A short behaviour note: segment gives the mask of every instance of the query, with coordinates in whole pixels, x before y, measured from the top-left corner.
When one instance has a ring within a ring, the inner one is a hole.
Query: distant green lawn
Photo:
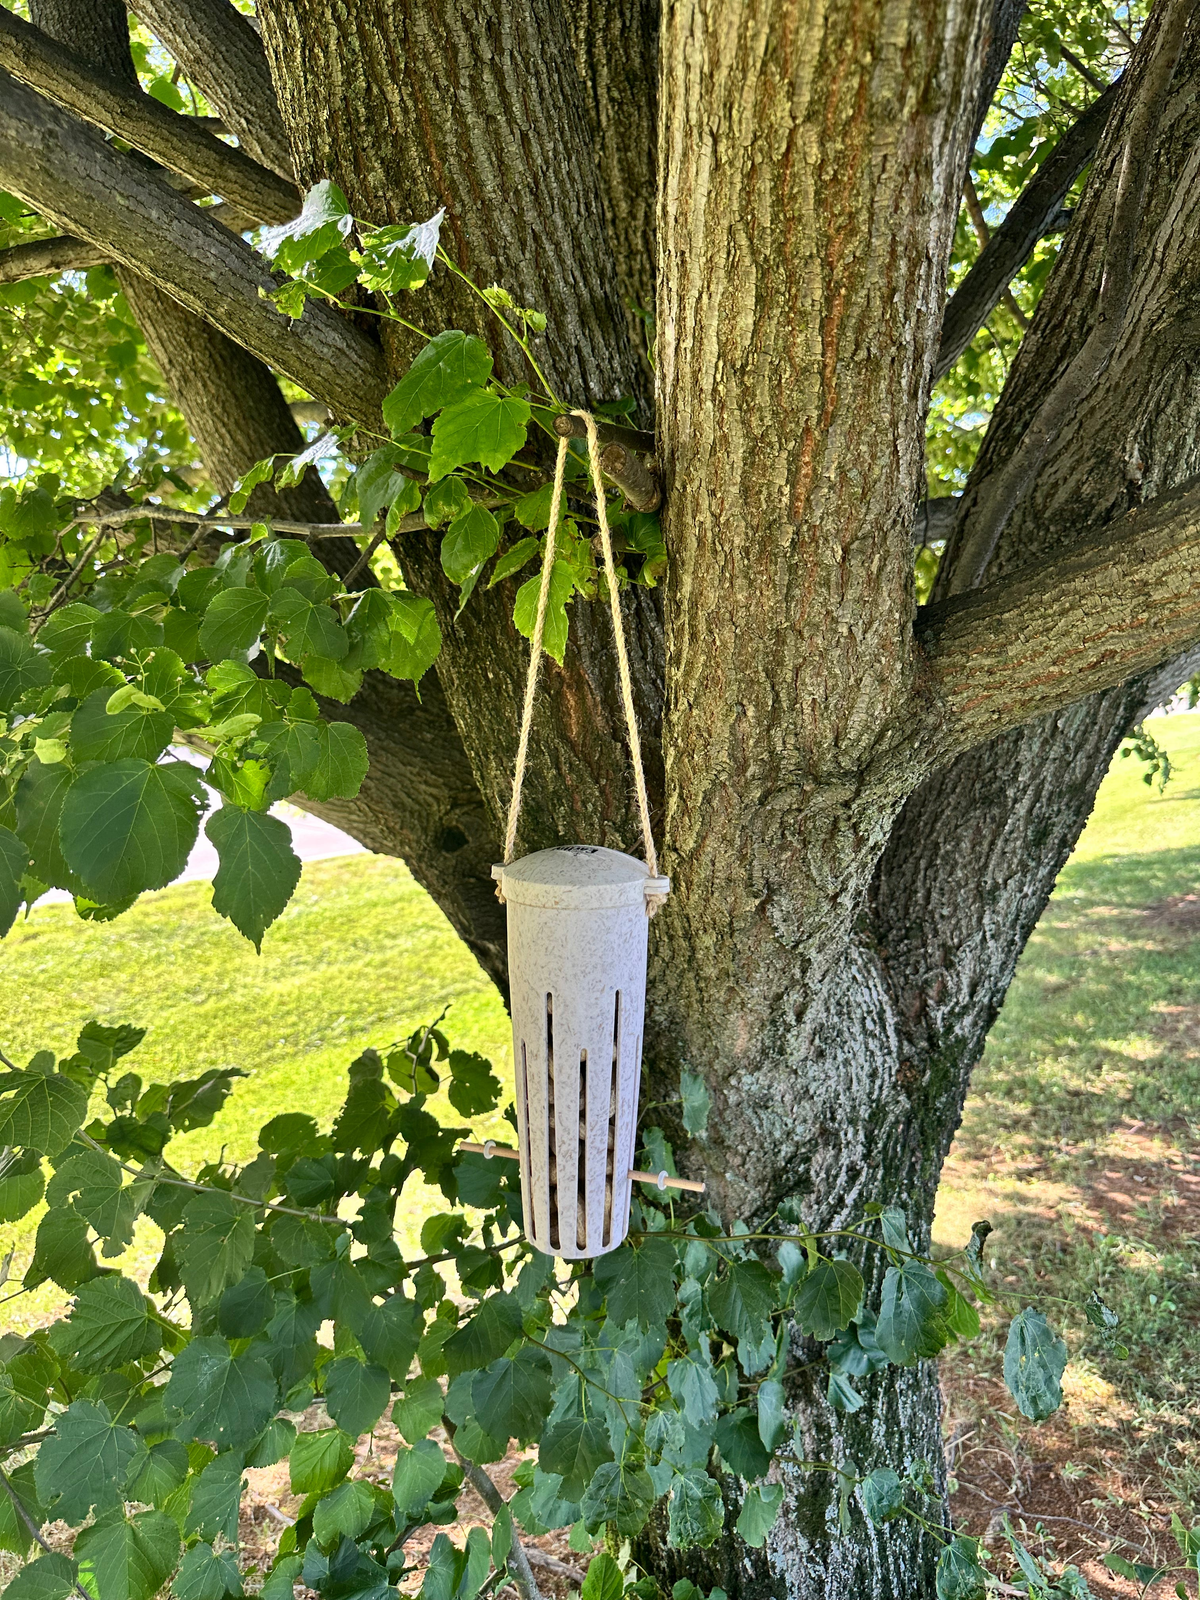
[[[511,1094],[511,1036],[501,999],[438,909],[399,861],[356,855],[307,865],[293,902],[265,937],[262,956],[210,908],[211,885],[191,882],[148,895],[123,917],[111,923],[84,923],[69,904],[36,907],[0,947],[0,1050],[21,1065],[38,1048],[68,1055],[80,1026],[91,1018],[147,1027],[147,1038],[124,1062],[148,1083],[195,1075],[209,1067],[237,1066],[247,1072],[213,1125],[172,1142],[172,1159],[192,1170],[221,1153],[240,1161],[254,1153],[258,1127],[282,1109],[302,1109],[328,1124],[345,1093],[348,1065],[367,1044],[385,1048],[449,1008],[444,1026],[456,1045],[490,1056]],[[63,1299],[61,1292],[49,1285],[0,1309],[0,1328],[22,1328],[46,1319]],[[0,1231],[0,1256],[15,1248],[12,1277],[19,1277],[27,1261],[40,1208],[31,1218]],[[407,1215],[401,1218],[402,1247],[441,1198],[410,1190]],[[145,1275],[154,1261],[157,1230],[144,1221],[126,1266]],[[453,1125],[462,1121],[439,1095],[432,1108]]]

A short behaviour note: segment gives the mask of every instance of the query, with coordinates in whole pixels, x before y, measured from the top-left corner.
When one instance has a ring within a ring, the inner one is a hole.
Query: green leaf
[[[138,1209],[137,1191],[131,1186],[125,1186],[122,1167],[113,1157],[100,1150],[84,1149],[60,1165],[47,1185],[47,1200],[52,1207],[61,1206],[73,1197],[73,1206],[105,1242],[104,1255],[111,1256],[117,1254],[131,1243]]]
[[[257,1468],[271,1466],[288,1457],[297,1436],[297,1430],[294,1424],[285,1418],[275,1417],[246,1450],[246,1467]]]
[[[108,688],[101,688],[86,697],[74,713],[71,724],[71,748],[76,761],[113,761],[128,757],[139,757],[152,761],[170,744],[175,724],[171,713],[157,711],[123,710],[110,715],[106,708],[111,697]]]
[[[372,1306],[358,1329],[358,1339],[369,1360],[383,1366],[397,1382],[404,1382],[424,1330],[424,1318],[418,1305],[401,1294],[393,1294],[380,1306]]]
[[[452,522],[441,544],[441,563],[443,570],[452,581],[461,585],[496,551],[499,540],[499,526],[494,516],[483,506],[476,504]]]
[[[183,1229],[176,1241],[176,1253],[188,1298],[195,1307],[216,1298],[227,1286],[243,1279],[253,1254],[255,1238],[253,1214],[245,1205],[239,1205],[223,1192],[213,1191],[195,1195],[183,1211]]]
[[[561,666],[565,655],[569,626],[566,607],[574,591],[574,578],[569,563],[557,559],[552,567],[543,634],[543,648]],[[535,625],[541,578],[539,573],[526,581],[517,592],[514,604],[514,625],[523,636],[532,640]]]
[[[0,1224],[18,1221],[28,1214],[43,1196],[44,1180],[41,1169],[41,1157],[36,1150],[28,1150],[21,1153],[11,1152],[6,1159],[0,1159]]]
[[[902,1267],[889,1267],[885,1276],[880,1309],[875,1334],[880,1349],[897,1365],[913,1365],[918,1359],[935,1356],[947,1341],[942,1315],[947,1299],[947,1291],[928,1268],[919,1263],[911,1262]]]
[[[424,501],[424,514],[428,526],[435,529],[465,513],[472,503],[466,484],[460,476],[446,478],[428,488]]]
[[[240,587],[221,590],[208,604],[199,633],[199,643],[205,657],[213,662],[244,655],[256,642],[267,619],[269,604],[268,597],[257,589]]]
[[[312,1513],[314,1534],[320,1544],[327,1549],[336,1544],[342,1536],[355,1540],[366,1530],[376,1513],[376,1500],[369,1485],[361,1481],[347,1481],[340,1484],[318,1502]]]
[[[41,1443],[36,1463],[35,1480],[39,1499],[54,1515],[74,1526],[82,1523],[93,1509],[99,1514],[120,1505],[128,1468],[138,1449],[138,1438],[130,1428],[116,1424],[105,1404],[77,1399],[55,1419],[55,1433]]]
[[[324,1370],[326,1406],[333,1421],[349,1435],[357,1437],[372,1430],[390,1400],[390,1379],[386,1369],[378,1365],[365,1363],[353,1358],[338,1358]]]
[[[426,417],[465,397],[470,390],[483,386],[491,375],[493,363],[491,354],[481,339],[457,330],[447,330],[435,336],[414,359],[408,371],[383,402],[384,419],[392,434],[398,438]]]
[[[714,1431],[714,1440],[726,1465],[741,1477],[749,1481],[764,1476],[770,1466],[770,1454],[762,1443],[756,1415],[746,1407],[740,1407],[720,1417]]]
[[[421,1376],[410,1380],[401,1399],[397,1400],[392,1410],[392,1418],[403,1438],[413,1445],[425,1438],[432,1429],[441,1423],[444,1399],[440,1385],[435,1378]]]
[[[550,1360],[542,1351],[532,1346],[523,1346],[513,1358],[503,1357],[475,1377],[471,1391],[476,1420],[486,1433],[505,1442],[513,1437],[524,1445],[539,1436],[553,1403]]]
[[[978,1559],[978,1540],[959,1535],[943,1548],[938,1561],[935,1580],[937,1600],[980,1600],[985,1593],[986,1573]]]
[[[262,1600],[294,1600],[294,1587],[301,1577],[303,1566],[303,1558],[297,1554],[279,1556],[263,1584],[261,1592]]]
[[[749,1490],[743,1501],[736,1525],[737,1532],[749,1546],[760,1549],[776,1520],[784,1497],[784,1486],[780,1484],[758,1486]]]
[[[638,1249],[628,1243],[596,1259],[592,1267],[596,1283],[606,1295],[608,1316],[618,1327],[634,1319],[642,1329],[660,1326],[673,1311],[676,1297],[674,1284],[675,1252],[669,1242],[649,1236]]]
[[[1061,1379],[1067,1362],[1068,1354],[1065,1342],[1054,1333],[1043,1314],[1027,1307],[1012,1320],[1006,1343],[1003,1368],[1005,1381],[1023,1415],[1035,1421],[1045,1420],[1058,1409],[1062,1401]]]
[[[699,1075],[685,1070],[681,1075],[681,1095],[683,1122],[686,1131],[694,1137],[703,1135],[706,1131],[711,1104],[711,1097],[704,1081]]]
[[[716,1419],[719,1394],[710,1366],[690,1357],[668,1362],[666,1375],[670,1392],[678,1402],[688,1424],[697,1428],[710,1426]]]
[[[412,680],[416,684],[436,659],[441,649],[442,637],[432,601],[409,593],[393,596],[394,603],[389,650],[381,665],[393,677]]]
[[[306,192],[300,214],[284,224],[260,229],[256,243],[259,251],[285,272],[296,273],[308,262],[316,259],[340,243],[353,228],[353,218],[342,191],[329,180],[321,180]]]
[[[877,1468],[868,1474],[859,1486],[865,1514],[874,1525],[879,1526],[900,1514],[904,1508],[904,1487],[898,1474],[891,1468]]]
[[[405,496],[409,502],[404,510],[415,510],[420,503],[420,494],[416,484],[397,469],[397,453],[393,446],[385,446],[371,454],[355,472],[353,482],[359,513],[359,519],[365,530],[370,528],[384,507],[389,506],[400,496]]]
[[[601,1464],[596,1470],[581,1501],[581,1513],[588,1527],[611,1523],[622,1537],[634,1538],[646,1524],[656,1497],[653,1482],[646,1471],[629,1463],[615,1460]]]
[[[34,1149],[53,1156],[63,1150],[81,1126],[87,1112],[88,1092],[62,1074],[44,1076],[39,1073],[11,1073],[4,1076],[3,1083],[12,1090],[0,1097],[0,1145]]]
[[[352,798],[357,795],[368,768],[368,757],[365,738],[358,728],[343,722],[322,723],[317,730],[319,745],[316,763],[304,778],[304,791],[311,799],[324,801],[333,798]]]
[[[398,1517],[413,1521],[425,1507],[445,1477],[447,1462],[440,1448],[433,1440],[425,1439],[398,1453],[393,1474],[393,1491]]]
[[[243,1279],[223,1290],[218,1306],[218,1327],[221,1334],[228,1339],[251,1338],[259,1334],[271,1319],[275,1308],[273,1288],[261,1267],[251,1267]]]
[[[487,1366],[506,1350],[521,1332],[522,1321],[520,1307],[510,1294],[502,1293],[487,1298],[472,1318],[452,1335],[443,1346],[447,1374],[451,1379],[464,1371]]]
[[[227,1341],[215,1336],[195,1337],[175,1359],[162,1397],[165,1408],[182,1419],[175,1432],[182,1438],[185,1426],[189,1437],[210,1440],[219,1450],[246,1444],[267,1424],[276,1403],[276,1384],[267,1361],[252,1347],[235,1358]]]
[[[18,782],[16,794],[17,831],[32,857],[34,876],[44,883],[80,894],[84,887],[70,870],[62,854],[59,837],[59,828],[64,798],[74,779],[71,769],[64,764],[46,765],[35,759],[28,766]]]
[[[293,851],[291,831],[287,824],[266,813],[245,811],[227,804],[210,816],[205,827],[206,835],[216,848],[220,864],[213,880],[213,908],[227,919],[260,951],[263,935],[288,904],[301,876],[301,863]]]
[[[25,1566],[11,1579],[4,1592],[6,1600],[65,1600],[76,1595],[75,1584],[76,1567],[74,1562],[65,1555],[54,1552],[42,1555],[35,1561]]]
[[[561,1492],[565,1499],[579,1501],[597,1468],[605,1462],[614,1460],[607,1428],[602,1421],[594,1417],[576,1417],[555,1423],[545,1431],[540,1441],[538,1464],[543,1472],[557,1474],[562,1478]]]
[[[234,1552],[228,1549],[216,1554],[211,1544],[200,1540],[187,1550],[172,1583],[172,1593],[180,1600],[225,1600],[225,1596],[239,1595],[242,1591],[241,1577]]]
[[[325,603],[315,603],[292,587],[285,587],[276,594],[270,603],[270,615],[285,640],[289,657],[297,662],[308,656],[325,657],[336,662],[346,656],[349,649],[349,638],[332,610]]]
[[[777,1303],[775,1279],[760,1261],[733,1262],[726,1277],[710,1284],[708,1291],[709,1306],[719,1326],[740,1338],[759,1343],[769,1331],[771,1314]]]
[[[535,532],[548,530],[553,497],[553,487],[551,483],[546,483],[518,499],[514,507],[514,513],[517,520],[521,525]]]
[[[606,1552],[601,1552],[593,1558],[588,1567],[580,1593],[582,1600],[621,1600],[624,1593],[624,1576],[616,1561]]]
[[[787,1430],[787,1419],[783,1385],[777,1380],[769,1378],[760,1383],[757,1400],[758,1427],[762,1443],[769,1453],[775,1451]]]
[[[520,540],[499,556],[493,569],[488,585],[489,589],[518,571],[537,555],[540,549],[540,541],[534,537],[529,537]]]
[[[724,1528],[724,1508],[719,1484],[701,1470],[692,1470],[674,1477],[671,1483],[668,1519],[668,1546],[677,1549],[713,1545]]]
[[[854,1414],[866,1403],[864,1398],[854,1387],[848,1378],[840,1371],[830,1370],[826,1393],[827,1403],[836,1411],[846,1414]]]
[[[433,425],[429,477],[432,484],[462,465],[479,463],[495,472],[500,471],[524,444],[531,411],[527,401],[498,395],[478,388],[441,411]]]
[[[803,1281],[797,1294],[794,1307],[796,1318],[803,1330],[819,1340],[828,1340],[852,1321],[861,1303],[864,1289],[862,1277],[857,1268],[850,1262],[836,1260],[819,1262]]]
[[[451,1081],[448,1087],[448,1097],[453,1108],[463,1116],[470,1117],[482,1115],[494,1109],[498,1103],[502,1092],[499,1079],[493,1074],[491,1061],[481,1055],[453,1049],[450,1053],[448,1063],[451,1074]]]
[[[83,1218],[71,1207],[58,1207],[46,1211],[39,1224],[35,1240],[34,1255],[23,1281],[24,1288],[32,1288],[49,1278],[62,1288],[71,1291],[83,1282],[96,1276],[99,1270],[88,1236],[87,1226]]]
[[[9,713],[28,690],[42,687],[50,682],[52,669],[50,656],[44,651],[37,649],[28,636],[7,627],[0,626],[0,713]]]
[[[88,1588],[91,1576],[101,1600],[151,1600],[175,1567],[180,1551],[180,1535],[176,1523],[163,1512],[151,1510],[127,1520],[122,1516],[107,1517],[84,1529],[77,1537],[74,1550],[83,1587]]]
[[[956,1339],[971,1340],[979,1334],[981,1325],[978,1311],[958,1290],[946,1272],[938,1269],[936,1276],[947,1292],[947,1300],[942,1312],[942,1319],[947,1332]]]
[[[147,890],[164,887],[182,873],[198,832],[202,789],[194,773],[181,763],[157,765],[131,758],[92,768],[76,779],[64,798],[59,832],[65,861],[100,901],[113,904]]]
[[[124,1276],[114,1274],[93,1279],[80,1286],[68,1321],[56,1326],[51,1340],[54,1347],[77,1371],[86,1374],[101,1374],[154,1354],[161,1348],[161,1328],[151,1315],[152,1305],[136,1284]]]
[[[10,1551],[24,1559],[36,1541],[24,1517],[18,1514],[18,1505],[23,1509],[30,1522],[39,1529],[48,1518],[38,1499],[34,1481],[35,1464],[30,1460],[17,1467],[8,1469],[9,1488],[7,1493],[0,1491],[0,1550]]]
[[[344,1478],[354,1460],[354,1441],[336,1427],[319,1431],[299,1432],[289,1454],[289,1474],[292,1491],[298,1494],[321,1493],[330,1489]]]
[[[153,1504],[160,1508],[165,1500],[185,1482],[189,1469],[188,1449],[180,1440],[167,1438],[150,1445],[146,1456],[139,1467],[135,1460],[134,1471],[127,1485],[128,1497],[133,1500]]]
[[[220,1539],[233,1543],[237,1541],[240,1504],[245,1482],[243,1475],[243,1453],[239,1450],[227,1450],[207,1462],[192,1486],[183,1530],[187,1536],[197,1535],[210,1540]]]
[[[0,826],[0,938],[7,934],[14,922],[25,897],[22,885],[22,879],[30,867],[30,850],[9,828]]]

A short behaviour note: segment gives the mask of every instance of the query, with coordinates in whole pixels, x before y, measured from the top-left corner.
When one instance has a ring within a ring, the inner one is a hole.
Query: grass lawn
[[[1134,1587],[1108,1575],[1096,1557],[1117,1535],[1159,1559],[1175,1555],[1167,1531],[1171,1510],[1200,1512],[1200,1388],[1196,1346],[1200,1320],[1200,714],[1153,720],[1149,727],[1178,768],[1163,793],[1145,787],[1139,762],[1118,757],[1101,790],[1095,811],[1029,943],[978,1071],[940,1191],[935,1240],[960,1246],[977,1216],[997,1225],[988,1248],[996,1277],[1014,1296],[1061,1296],[1045,1310],[1066,1333],[1072,1356],[1064,1384],[1068,1404],[1050,1423],[1035,1427],[1020,1419],[999,1381],[1002,1344],[994,1322],[984,1340],[942,1362],[948,1421],[961,1485],[954,1510],[981,1533],[1007,1508],[1024,1507],[1032,1543],[1044,1537],[1081,1566],[1096,1595],[1134,1595]],[[1128,1359],[1121,1359],[1086,1321],[1082,1303],[1094,1287],[1120,1315]]]
[[[1000,1382],[1003,1324],[990,1319],[981,1340],[944,1361],[948,1435],[957,1471],[956,1515],[981,1534],[1007,1509],[1030,1536],[1081,1564],[1097,1597],[1134,1594],[1100,1565],[1097,1554],[1121,1536],[1130,1555],[1172,1550],[1163,1535],[1172,1511],[1200,1505],[1200,1408],[1195,1351],[1200,1304],[1200,714],[1152,722],[1178,769],[1163,795],[1145,787],[1137,761],[1118,759],[1102,788],[1096,811],[1026,951],[983,1061],[944,1177],[935,1229],[938,1245],[961,1246],[976,1216],[996,1224],[989,1250],[995,1277],[1016,1297],[1053,1295],[1072,1350],[1063,1412],[1038,1429],[1021,1421]],[[348,1062],[367,1044],[385,1046],[449,1007],[446,1027],[455,1043],[488,1054],[511,1083],[507,1021],[498,998],[437,910],[397,861],[361,856],[307,865],[294,903],[267,935],[261,957],[209,909],[207,884],[164,889],[112,924],[82,924],[68,905],[35,909],[4,943],[0,1048],[21,1061],[39,1047],[65,1053],[88,1018],[146,1024],[149,1035],[128,1063],[147,1080],[189,1075],[209,1066],[237,1065],[248,1072],[215,1123],[172,1146],[195,1161],[250,1153],[258,1125],[279,1110],[302,1108],[328,1120],[343,1095]],[[63,1296],[47,1286],[7,1302],[0,1325],[20,1329],[49,1319]],[[1087,1323],[1082,1304],[1093,1287],[1122,1315],[1123,1361]],[[13,1249],[12,1278],[23,1272],[37,1216],[0,1232],[0,1254]],[[124,1265],[144,1276],[156,1255],[156,1230],[146,1221]],[[414,1242],[423,1215],[441,1200],[413,1193],[403,1230]]]

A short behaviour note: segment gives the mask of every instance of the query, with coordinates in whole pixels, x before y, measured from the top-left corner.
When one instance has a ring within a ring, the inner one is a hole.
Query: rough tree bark
[[[625,600],[672,898],[655,922],[646,1072],[654,1101],[674,1093],[681,1066],[703,1073],[716,1102],[708,1136],[684,1151],[730,1219],[764,1220],[789,1198],[816,1229],[852,1221],[868,1198],[904,1205],[921,1244],[970,1076],[1024,945],[1131,718],[1185,674],[1200,628],[1188,577],[1197,536],[1197,489],[1162,499],[1200,471],[1195,303],[1200,287],[1200,20],[1192,16],[1156,142],[1135,249],[1142,270],[1113,359],[1059,434],[1005,528],[981,591],[915,613],[911,518],[921,472],[923,416],[941,336],[948,250],[970,149],[1022,8],[1011,0],[744,0],[589,0],[568,14],[545,0],[463,10],[443,0],[260,0],[263,45],[222,1],[145,0],[139,11],[233,124],[226,61],[242,60],[261,135],[237,129],[254,158],[287,172],[283,125],[300,183],[332,176],[368,221],[410,221],[447,206],[447,246],[468,270],[549,314],[549,381],[570,402],[649,396],[648,369],[626,306],[657,293],[657,424],[671,565],[667,593]],[[311,318],[286,335],[260,309],[261,269],[230,239],[24,91],[0,112],[0,181],[11,184],[23,125],[40,134],[19,194],[156,285],[132,295],[215,477],[243,470],[220,398],[230,347],[209,342],[202,362],[152,328],[168,296],[325,400],[364,419],[410,353],[400,337],[379,348],[353,321]],[[500,982],[504,950],[485,868],[505,805],[526,647],[510,624],[511,585],[474,597],[460,619],[431,535],[396,542],[407,580],[438,606],[447,646],[421,707],[372,676],[349,710],[371,742],[370,788],[337,818],[372,847],[403,854]],[[836,1488],[827,1477],[785,1470],[785,1510],[761,1552],[734,1535],[739,1485],[726,1482],[730,1532],[710,1551],[679,1556],[651,1528],[640,1553],[662,1580],[686,1574],[739,1600],[927,1600],[938,1547],[907,1521],[836,1534]],[[583,838],[632,847],[636,836],[603,609],[575,605],[566,667],[550,670],[534,740],[522,848]],[[982,495],[1092,326],[1128,111],[1172,0],[1158,5],[1107,119],[1088,187],[961,504],[941,583],[947,594]],[[812,1365],[799,1360],[786,1385],[808,1456],[942,1473],[937,1373],[931,1363],[875,1374],[854,1417],[830,1411]],[[444,277],[424,290],[425,322],[481,330],[510,374],[520,375],[475,302]],[[276,386],[268,435],[286,435]]]

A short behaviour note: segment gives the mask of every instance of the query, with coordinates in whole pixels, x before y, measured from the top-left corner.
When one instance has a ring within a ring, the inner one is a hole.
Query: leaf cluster
[[[567,1267],[533,1250],[523,1236],[519,1176],[513,1165],[457,1150],[464,1128],[442,1127],[427,1105],[441,1087],[464,1119],[495,1112],[502,1088],[486,1059],[454,1048],[435,1025],[351,1063],[346,1099],[327,1132],[301,1110],[281,1113],[263,1125],[252,1160],[185,1171],[173,1163],[172,1141],[215,1117],[238,1075],[229,1070],[171,1083],[146,1082],[127,1063],[143,1030],[87,1024],[68,1057],[43,1052],[0,1077],[0,1218],[18,1220],[46,1198],[23,1288],[51,1280],[70,1296],[70,1310],[48,1328],[0,1340],[0,1452],[37,1446],[10,1481],[34,1525],[56,1518],[81,1528],[73,1558],[40,1556],[15,1581],[16,1600],[93,1584],[101,1600],[148,1600],[169,1576],[180,1600],[242,1594],[235,1550],[245,1470],[284,1460],[301,1509],[283,1536],[263,1593],[283,1598],[298,1581],[330,1600],[393,1594],[410,1574],[404,1546],[418,1528],[455,1522],[465,1461],[485,1468],[517,1444],[533,1448],[490,1535],[476,1529],[462,1548],[439,1532],[422,1584],[424,1600],[471,1600],[506,1574],[514,1538],[571,1525],[577,1546],[637,1536],[657,1508],[674,1549],[715,1543],[732,1513],[740,1539],[755,1547],[767,1540],[785,1496],[771,1469],[780,1462],[837,1473],[844,1518],[857,1494],[869,1520],[919,1514],[933,1476],[803,1461],[789,1402],[799,1359],[826,1365],[830,1406],[847,1413],[864,1406],[872,1375],[890,1362],[910,1365],[979,1327],[972,1298],[989,1298],[979,1256],[985,1224],[961,1256],[939,1266],[911,1247],[903,1211],[872,1205],[859,1228],[825,1238],[788,1223],[774,1236],[725,1231],[715,1214],[635,1198],[630,1238],[605,1255]],[[1004,1373],[1025,1414],[1044,1417],[1060,1400],[1065,1349],[1037,1310],[1014,1318]],[[355,1443],[389,1413],[403,1441],[389,1488],[356,1473]],[[410,1181],[440,1190],[447,1208],[425,1220],[417,1260],[402,1257],[394,1224]],[[163,1231],[162,1250],[145,1287],[108,1263],[128,1247],[141,1216]],[[0,1502],[0,1543],[26,1556],[32,1540],[13,1503]],[[688,1126],[704,1134],[708,1095],[692,1075],[680,1087]],[[645,1131],[646,1155],[673,1167],[671,1148],[658,1128]],[[967,1541],[954,1541],[942,1565],[969,1571]],[[591,1581],[594,1593],[625,1581],[615,1564]],[[880,1296],[867,1295],[864,1265],[874,1256]],[[454,1462],[432,1435],[440,1427],[454,1440]]]

